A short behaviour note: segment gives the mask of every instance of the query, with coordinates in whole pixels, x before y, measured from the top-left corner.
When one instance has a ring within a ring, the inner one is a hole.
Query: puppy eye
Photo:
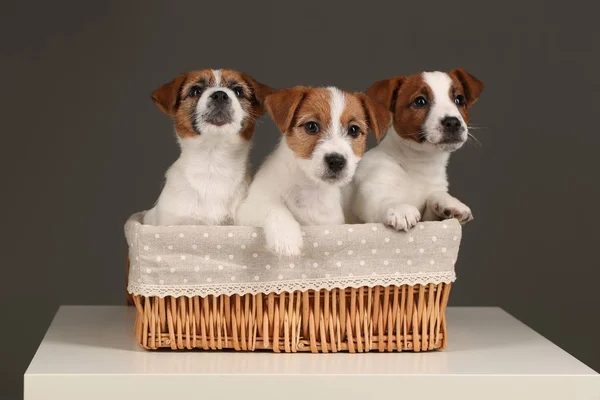
[[[466,98],[462,95],[457,95],[454,101],[455,101],[455,104],[459,106],[464,106],[466,104],[465,99]]]
[[[360,136],[361,130],[360,132],[360,127],[356,125],[352,125],[349,127],[348,134],[353,138],[357,138]]]
[[[194,86],[190,89],[189,94],[189,96],[193,97],[197,97],[201,95],[202,93],[202,88],[199,86]]]
[[[238,97],[242,97],[243,93],[243,88],[238,86],[236,87],[234,87],[233,90],[236,96]]]
[[[320,127],[317,123],[313,121],[308,121],[304,126],[306,132],[313,135],[316,134],[320,131]]]
[[[422,96],[420,96],[416,98],[413,103],[417,108],[423,108],[427,106],[428,102],[426,98]]]

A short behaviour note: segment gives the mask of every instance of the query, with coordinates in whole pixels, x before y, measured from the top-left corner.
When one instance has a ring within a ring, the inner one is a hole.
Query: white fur
[[[215,81],[215,86],[220,86],[221,80],[221,70],[211,70],[213,74]]]
[[[358,167],[354,181],[345,194],[352,199],[345,202],[351,209],[347,214],[352,215],[362,222],[377,222],[386,224],[398,230],[409,230],[421,220],[437,220],[449,217],[443,213],[448,211],[451,217],[455,217],[464,223],[473,218],[470,209],[458,200],[448,194],[448,184],[446,170],[450,152],[460,147],[462,143],[451,146],[437,144],[443,139],[439,121],[446,116],[456,116],[465,126],[463,143],[467,135],[466,125],[457,107],[449,97],[450,79],[447,74],[441,72],[423,73],[423,78],[433,91],[433,102],[424,126],[427,141],[420,143],[400,137],[392,126],[379,145],[366,153]]]
[[[248,160],[251,143],[239,136],[244,114],[235,94],[227,88],[217,86],[206,90],[198,101],[196,109],[196,121],[202,134],[189,138],[178,138],[181,149],[180,157],[169,169],[166,174],[166,182],[156,204],[145,216],[144,223],[152,225],[219,225],[232,224],[237,207],[245,197],[249,185]],[[217,90],[226,91],[232,100],[233,119],[231,123],[217,127],[204,121],[203,114],[206,109],[208,96]],[[213,71],[217,82],[220,82],[220,71]]]
[[[284,136],[277,148],[267,159],[258,171],[250,188],[248,196],[238,210],[236,223],[242,225],[259,226],[264,228],[267,248],[281,256],[297,256],[301,254],[303,243],[300,225],[315,225],[344,224],[344,217],[342,209],[340,187],[352,179],[359,159],[352,150],[351,141],[340,121],[345,105],[344,94],[336,88],[330,88],[330,108],[331,122],[329,126],[324,128],[322,138],[309,160],[297,158],[288,145]],[[337,153],[346,157],[347,163],[344,176],[333,183],[323,179],[326,169],[324,156],[330,153]]]

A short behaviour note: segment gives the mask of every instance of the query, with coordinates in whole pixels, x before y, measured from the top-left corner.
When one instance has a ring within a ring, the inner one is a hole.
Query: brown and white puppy
[[[483,89],[483,83],[459,67],[449,72],[426,72],[409,76],[400,76],[376,82],[367,91],[367,95],[393,112],[393,124],[386,136],[378,146],[367,152],[358,169],[353,186],[351,208],[354,215],[363,221],[384,223],[398,230],[408,230],[421,220],[437,220],[457,217],[463,224],[473,218],[470,208],[449,194],[446,169],[450,153],[460,148],[468,139],[469,108],[476,102]]]
[[[231,70],[215,70],[206,69],[182,74],[153,92],[152,98],[158,108],[173,119],[176,134],[182,154],[166,173],[166,182],[155,206],[145,214],[144,223],[154,225],[223,225],[232,223],[238,206],[245,196],[250,182],[248,160],[256,119],[264,113],[263,103],[266,96],[274,90],[241,73]]]
[[[264,105],[283,135],[280,144],[259,169],[250,188],[248,196],[238,210],[236,222],[241,225],[259,226],[264,229],[267,248],[279,255],[290,256],[300,255],[303,244],[300,225],[344,224],[344,218],[341,202],[340,187],[352,181],[358,163],[366,149],[366,135],[371,130],[379,140],[391,123],[391,115],[387,109],[364,95],[345,92],[333,87],[322,88],[295,87],[277,92],[267,97]]]

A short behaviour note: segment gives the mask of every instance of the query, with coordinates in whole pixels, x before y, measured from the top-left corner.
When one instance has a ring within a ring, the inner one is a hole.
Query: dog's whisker
[[[482,143],[473,135],[470,133],[468,133],[468,139],[469,139],[479,147],[483,147]]]
[[[426,135],[426,131],[424,130],[419,130],[412,134],[408,135],[408,137],[412,137],[416,138],[423,137],[421,136]]]

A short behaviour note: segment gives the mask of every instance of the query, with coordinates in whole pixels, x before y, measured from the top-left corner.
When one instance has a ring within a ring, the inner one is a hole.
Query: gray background
[[[499,305],[595,369],[600,371],[600,342],[598,338],[599,227],[598,148],[599,36],[595,14],[583,1],[553,6],[541,1],[449,2],[308,1],[290,2],[116,1],[88,2],[62,1],[3,2],[0,14],[1,211],[2,248],[0,252],[3,279],[0,292],[0,398],[18,397],[22,390],[22,376],[59,304],[122,304],[126,250],[122,224],[131,213],[150,207],[160,192],[164,172],[179,154],[169,120],[152,105],[150,92],[186,69],[228,67],[239,69],[279,89],[296,84],[335,85],[352,90],[364,90],[377,79],[420,71],[463,67],[487,84],[482,97],[472,110],[472,122],[486,128],[474,132],[484,146],[463,148],[450,159],[451,191],[471,206],[477,219],[465,228],[452,305]],[[255,136],[254,163],[258,163],[271,150],[278,137],[274,124],[265,116]]]

